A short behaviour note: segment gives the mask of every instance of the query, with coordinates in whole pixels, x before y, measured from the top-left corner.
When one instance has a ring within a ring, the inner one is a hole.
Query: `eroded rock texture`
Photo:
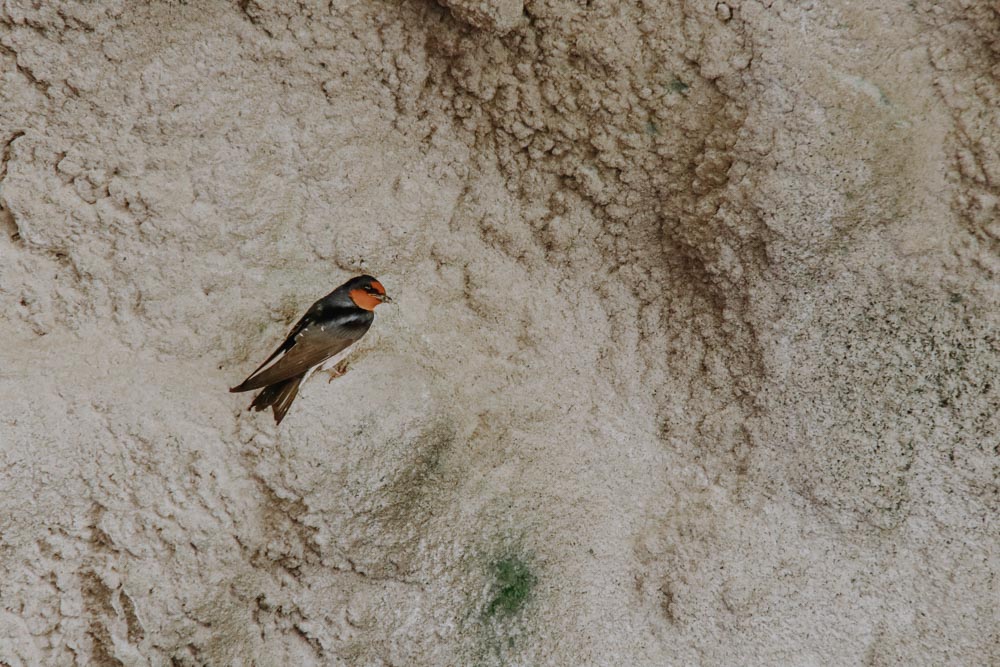
[[[12,665],[618,665],[991,664],[998,656],[1000,457],[997,326],[1000,321],[1000,14],[991,2],[584,1],[224,2],[14,2],[0,5],[0,306],[0,458],[0,662]],[[310,302],[357,271],[379,275],[399,304],[381,309],[348,374],[330,385],[315,377],[279,429],[226,390],[252,368]]]

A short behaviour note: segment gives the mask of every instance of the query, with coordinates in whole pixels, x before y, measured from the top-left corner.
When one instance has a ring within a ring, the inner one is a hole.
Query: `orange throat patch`
[[[374,311],[375,307],[383,303],[378,298],[368,293],[363,289],[352,289],[349,293],[351,299],[360,308],[370,311]]]

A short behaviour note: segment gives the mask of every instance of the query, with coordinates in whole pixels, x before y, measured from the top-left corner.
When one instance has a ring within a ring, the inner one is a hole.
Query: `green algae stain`
[[[690,87],[687,83],[676,77],[675,77],[667,84],[672,92],[684,94]]]
[[[523,561],[515,557],[509,557],[496,562],[493,566],[493,572],[495,579],[493,588],[494,594],[493,599],[487,607],[485,613],[489,617],[500,615],[509,616],[519,611],[523,606],[537,582],[537,578]]]
[[[535,599],[540,593],[539,581],[542,576],[529,553],[524,551],[518,538],[510,534],[494,535],[497,540],[487,552],[480,551],[467,562],[475,569],[467,571],[473,583],[462,623],[468,632],[463,643],[463,664],[478,667],[502,667],[531,664],[525,661],[525,653],[537,640],[534,615]]]

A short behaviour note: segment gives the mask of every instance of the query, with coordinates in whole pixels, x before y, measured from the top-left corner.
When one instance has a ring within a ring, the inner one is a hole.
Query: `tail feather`
[[[302,374],[265,387],[254,399],[248,409],[254,409],[260,412],[268,407],[272,408],[276,424],[280,424],[295,398],[304,376]]]

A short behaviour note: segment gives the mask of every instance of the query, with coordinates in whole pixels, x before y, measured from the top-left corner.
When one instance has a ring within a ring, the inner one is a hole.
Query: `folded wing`
[[[370,325],[370,322],[360,323],[348,322],[343,324],[321,323],[314,321],[297,326],[292,335],[264,363],[239,385],[229,390],[233,392],[249,391],[284,381],[301,374],[342,351],[362,337]]]

